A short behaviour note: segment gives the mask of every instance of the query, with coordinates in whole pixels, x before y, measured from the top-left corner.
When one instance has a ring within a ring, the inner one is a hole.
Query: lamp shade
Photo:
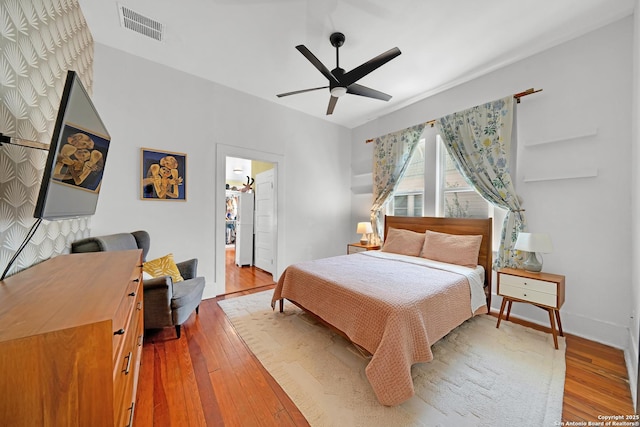
[[[373,233],[372,227],[370,222],[359,222],[357,226],[357,230],[356,233],[361,234]]]
[[[526,233],[522,232],[518,234],[514,249],[528,252],[551,253],[553,250],[552,242],[548,234],[542,233]]]

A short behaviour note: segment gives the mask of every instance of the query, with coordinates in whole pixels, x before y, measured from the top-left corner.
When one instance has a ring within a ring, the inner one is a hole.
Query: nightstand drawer
[[[508,274],[500,274],[500,279],[499,283],[501,294],[502,292],[502,287],[506,285],[513,287],[522,288],[522,290],[529,290],[541,292],[549,294],[557,295],[557,284],[553,282],[544,281],[525,277],[521,277]]]
[[[557,307],[557,297],[555,293],[547,293],[512,285],[501,281],[505,278],[504,274],[501,278],[499,293],[500,295],[514,298],[550,307]]]
[[[356,253],[363,252],[367,251],[367,249],[362,247],[353,246],[349,245],[348,248],[348,254],[352,254]]]
[[[377,245],[369,244],[353,243],[351,243],[347,245],[347,254],[353,254],[366,251],[373,250],[379,250],[381,246]]]

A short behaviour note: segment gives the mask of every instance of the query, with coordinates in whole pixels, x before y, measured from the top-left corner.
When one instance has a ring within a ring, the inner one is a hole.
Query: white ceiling
[[[227,184],[229,182],[235,182],[239,181],[246,184],[246,177],[252,175],[252,167],[251,160],[239,158],[231,157],[227,157],[226,162],[226,171],[225,175]]]
[[[543,50],[633,13],[634,0],[282,0],[124,0],[119,2],[108,0],[78,0],[96,42],[145,58],[347,127],[352,128],[443,90]],[[329,42],[329,35],[336,30],[345,33],[346,41],[340,52],[340,66],[348,71],[393,47],[398,47],[402,54],[363,78],[358,83],[392,95],[388,102],[348,94],[340,98],[333,115],[325,116],[329,97],[328,89],[279,98],[275,94],[327,85],[327,80],[294,46],[303,44],[331,71],[335,66],[335,50]],[[164,24],[164,37],[161,43],[120,26],[118,3]]]

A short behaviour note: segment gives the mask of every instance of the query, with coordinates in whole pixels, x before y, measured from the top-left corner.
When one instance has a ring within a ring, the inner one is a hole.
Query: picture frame
[[[105,163],[110,143],[110,138],[83,129],[79,126],[65,123],[62,131],[59,145],[55,149],[56,153],[51,176],[51,180],[57,183],[93,193],[98,193],[101,187]]]
[[[186,201],[187,176],[186,178],[187,158],[185,153],[174,152],[148,148],[141,148],[141,173],[140,188],[142,200]]]

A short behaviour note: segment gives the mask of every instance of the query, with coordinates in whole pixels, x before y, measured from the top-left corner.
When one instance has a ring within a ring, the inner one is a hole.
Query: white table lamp
[[[549,235],[542,233],[526,233],[522,232],[518,234],[517,240],[514,246],[514,249],[528,252],[529,254],[522,265],[526,271],[539,272],[542,270],[542,256],[539,261],[536,253],[550,253],[554,250]]]
[[[368,234],[373,232],[372,227],[370,222],[359,222],[357,226],[357,230],[355,231],[359,234],[362,234],[360,241],[361,244],[365,245],[369,243]]]

